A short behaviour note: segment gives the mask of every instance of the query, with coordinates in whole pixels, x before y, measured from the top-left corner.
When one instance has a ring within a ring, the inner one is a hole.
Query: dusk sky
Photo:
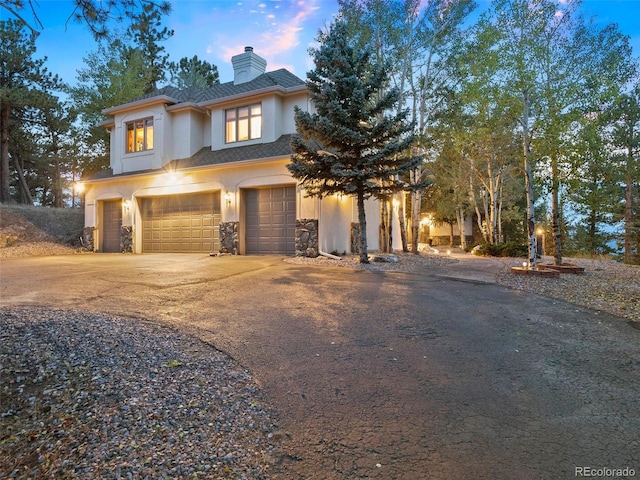
[[[304,79],[306,72],[314,68],[307,51],[313,43],[318,30],[329,24],[338,10],[337,0],[172,0],[173,11],[163,23],[176,32],[164,45],[172,60],[177,62],[180,58],[196,56],[218,66],[221,82],[232,80],[233,76],[230,61],[231,56],[242,52],[245,46],[253,46],[255,52],[266,59],[268,71],[284,67]],[[37,41],[37,58],[48,56],[47,68],[68,83],[75,83],[77,70],[84,67],[83,59],[88,53],[96,50],[96,45],[86,27],[67,20],[73,9],[73,2],[65,0],[33,0],[44,28]],[[584,0],[582,10],[586,17],[595,16],[600,24],[617,23],[622,32],[631,36],[635,57],[640,56],[640,0]],[[480,12],[488,7],[490,0],[477,0]],[[0,18],[5,19],[9,16],[6,10],[0,9]]]

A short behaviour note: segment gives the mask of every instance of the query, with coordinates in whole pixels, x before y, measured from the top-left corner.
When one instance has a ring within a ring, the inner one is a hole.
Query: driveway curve
[[[618,318],[560,302],[482,282],[462,280],[441,269],[407,273],[359,271],[286,264],[281,257],[204,257],[196,255],[82,255],[74,256],[5,259],[0,266],[0,305],[37,305],[68,309],[82,309],[156,320],[192,334],[230,354],[252,372],[280,416],[284,451],[274,467],[272,478],[331,479],[361,478],[426,479],[573,479],[586,469],[625,469],[640,478],[640,420],[637,403],[640,396],[640,333]]]

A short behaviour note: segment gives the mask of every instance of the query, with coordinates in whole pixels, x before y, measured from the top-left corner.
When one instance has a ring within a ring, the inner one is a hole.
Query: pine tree
[[[37,60],[33,58],[36,50],[35,41],[36,35],[27,32],[23,23],[19,21],[0,21],[0,202],[6,202],[11,201],[10,180],[9,142],[12,129],[19,127],[24,123],[22,119],[16,117],[17,113],[27,108],[39,108],[48,106],[51,98],[50,91],[62,88],[58,77],[51,74],[44,66],[46,58]],[[14,169],[21,183],[25,184],[19,164],[14,162]]]
[[[205,88],[209,88],[220,83],[217,66],[209,63],[205,60],[200,60],[196,55],[190,59],[186,57],[181,58],[178,63],[170,62],[169,67],[172,85],[180,89],[185,89],[193,87]]]
[[[164,12],[154,4],[143,4],[141,13],[134,17],[132,25],[129,28],[129,32],[135,46],[139,51],[144,63],[149,83],[145,87],[145,93],[149,93],[157,89],[160,83],[166,80],[166,73],[169,68],[169,56],[160,42],[166,41],[174,35],[174,31],[162,26],[162,15]]]
[[[346,23],[338,19],[327,32],[320,33],[318,39],[320,46],[310,51],[316,69],[308,73],[307,86],[316,112],[308,112],[296,107],[295,114],[296,128],[299,134],[292,141],[293,154],[288,168],[294,177],[299,180],[309,196],[322,197],[333,194],[353,195],[357,200],[360,233],[359,238],[360,263],[368,263],[366,230],[365,199],[372,197],[381,198],[403,189],[405,184],[398,179],[419,163],[420,159],[407,153],[415,140],[411,124],[407,122],[407,111],[395,111],[400,97],[398,89],[388,89],[389,79],[386,68],[373,60],[370,51],[356,48],[358,38],[350,37]]]
[[[172,10],[170,2],[166,0],[111,0],[105,2],[101,0],[73,0],[68,5],[69,16],[67,21],[71,20],[87,27],[97,41],[107,38],[111,33],[109,28],[113,22],[129,21],[134,25],[140,13],[148,9],[154,9],[167,16]],[[39,3],[35,0],[0,0],[0,11],[5,11],[20,21],[36,35],[44,26],[38,14]],[[26,19],[29,15],[33,17],[33,22],[29,23]]]

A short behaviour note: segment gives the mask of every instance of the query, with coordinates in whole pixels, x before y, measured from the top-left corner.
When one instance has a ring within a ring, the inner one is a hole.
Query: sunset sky
[[[267,71],[285,67],[303,79],[312,66],[307,50],[314,42],[318,30],[329,24],[338,10],[337,0],[172,0],[173,11],[165,20],[164,24],[176,32],[164,45],[172,61],[195,55],[216,65],[220,73],[221,82],[232,80],[233,76],[230,61],[231,56],[242,52],[245,46],[253,46],[255,52],[268,60]],[[76,82],[76,71],[84,66],[83,59],[88,53],[96,50],[96,45],[86,27],[67,20],[73,9],[73,2],[66,0],[33,0],[44,28],[37,41],[37,58],[48,56],[47,68],[68,83]],[[582,9],[586,17],[595,16],[600,24],[617,23],[622,32],[631,36],[635,57],[640,56],[640,0],[584,0]],[[490,0],[477,0],[480,12],[488,7]],[[0,8],[0,18],[7,19],[8,13]]]

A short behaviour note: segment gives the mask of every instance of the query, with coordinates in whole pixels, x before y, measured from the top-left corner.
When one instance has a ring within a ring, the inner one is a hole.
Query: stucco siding
[[[126,173],[161,168],[167,161],[165,154],[171,141],[171,136],[164,134],[164,122],[166,114],[162,105],[157,105],[150,108],[115,116],[115,127],[112,132],[111,168],[114,174]],[[152,150],[130,153],[126,153],[126,123],[151,116],[154,120],[153,134],[154,142]]]
[[[168,131],[172,133],[170,147],[170,156],[166,159],[166,163],[174,159],[184,158],[188,158],[195,154],[204,144],[204,131],[209,128],[209,121],[205,126],[205,116],[193,111],[180,111],[167,116],[167,123],[171,125]]]

